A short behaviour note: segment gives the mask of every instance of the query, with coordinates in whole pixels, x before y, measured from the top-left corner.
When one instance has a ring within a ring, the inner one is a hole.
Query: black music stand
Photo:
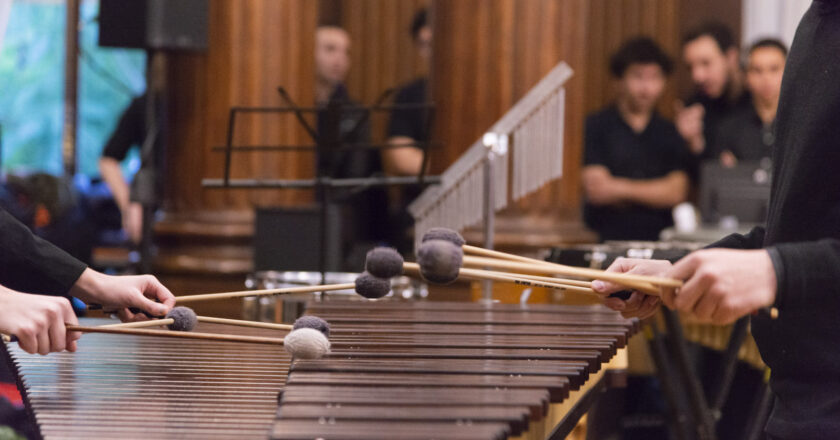
[[[324,107],[303,107],[296,104],[283,87],[278,87],[278,92],[288,105],[280,107],[257,107],[235,106],[230,108],[225,146],[213,147],[213,152],[223,152],[225,156],[223,177],[202,179],[202,186],[206,188],[231,189],[314,189],[320,212],[320,254],[319,269],[322,279],[326,281],[328,240],[341,238],[328,236],[327,210],[334,199],[333,191],[338,188],[358,191],[377,186],[427,185],[441,182],[439,177],[425,175],[429,159],[428,150],[436,143],[430,142],[420,142],[395,146],[387,144],[353,143],[348,141],[349,136],[358,132],[375,112],[389,112],[394,110],[425,109],[427,128],[430,133],[435,108],[433,103],[390,105],[382,105],[394,90],[389,89],[382,93],[373,105],[365,107],[347,103],[333,102]],[[423,152],[422,166],[417,176],[388,177],[384,176],[333,178],[321,169],[320,163],[324,155],[340,151],[381,150],[411,146],[421,148]],[[316,168],[315,177],[311,179],[235,179],[230,177],[233,153],[245,151],[301,151],[314,153]],[[242,146],[233,144],[237,114],[260,113],[277,114],[292,113],[302,128],[307,132],[313,143],[301,145],[272,145]],[[324,133],[318,133],[304,117],[308,114],[317,114],[326,111],[327,127]],[[362,115],[348,133],[342,136],[338,126],[345,112],[358,113]]]

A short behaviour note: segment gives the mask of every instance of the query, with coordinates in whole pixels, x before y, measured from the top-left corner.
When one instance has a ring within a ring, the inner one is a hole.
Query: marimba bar
[[[601,306],[518,305],[385,301],[362,303],[333,301],[309,304],[307,311],[331,322],[332,355],[321,360],[297,360],[292,364],[271,437],[278,440],[307,439],[486,439],[563,437],[572,429],[593,395],[582,390],[603,385],[603,367],[638,329],[638,321],[623,319],[620,315]]]
[[[42,437],[46,439],[196,439],[267,438],[277,407],[277,396],[284,383],[291,358],[281,347],[226,342],[101,334],[85,334],[80,341],[77,353],[54,353],[44,356],[26,354],[14,343],[6,344],[9,356],[17,371],[28,410]],[[279,336],[276,331],[199,323],[197,331],[223,332],[257,336]],[[107,320],[82,320],[85,325],[103,324]]]
[[[332,354],[319,360],[291,360],[280,347],[227,342],[100,334],[84,334],[76,353],[55,353],[45,356],[24,354],[15,343],[6,344],[7,359],[17,370],[27,407],[44,439],[151,438],[194,439],[248,438],[349,440],[438,439],[474,440],[497,439],[564,438],[606,383],[605,365],[622,349],[639,324],[601,306],[519,305],[383,301],[329,301],[309,304],[306,312],[330,321]],[[197,330],[277,337],[277,331],[200,323]]]

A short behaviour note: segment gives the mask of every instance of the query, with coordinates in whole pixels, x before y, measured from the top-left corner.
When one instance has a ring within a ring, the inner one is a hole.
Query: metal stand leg
[[[151,273],[152,269],[153,249],[153,235],[154,207],[144,204],[142,208],[142,220],[141,239],[139,245],[139,273],[144,274]]]
[[[736,321],[733,326],[729,341],[723,355],[720,377],[720,381],[712,396],[713,406],[710,408],[715,420],[720,420],[723,407],[727,400],[735,374],[738,361],[738,353],[748,334],[749,326],[749,317],[744,317]]]
[[[662,312],[669,335],[671,350],[677,368],[680,373],[694,418],[698,437],[701,440],[715,440],[715,422],[709,409],[703,389],[691,367],[686,350],[684,337],[679,318],[675,312],[663,308]]]
[[[760,392],[761,394],[754,407],[746,429],[747,434],[745,438],[748,440],[759,440],[765,437],[763,435],[765,425],[768,419],[774,403],[774,397],[769,385],[770,369],[765,367],[763,385]]]
[[[668,422],[670,430],[676,439],[683,440],[690,438],[688,420],[687,416],[680,409],[680,400],[677,393],[679,378],[675,376],[673,371],[667,360],[667,351],[664,344],[662,335],[655,324],[652,323],[645,326],[643,330],[648,343],[651,355],[653,359],[666,403],[668,415]]]
[[[495,154],[489,146],[484,163],[484,190],[483,199],[485,212],[484,215],[484,247],[487,249],[493,249],[494,245],[495,211],[495,199],[494,166]],[[492,301],[492,291],[493,285],[492,281],[486,280],[482,282],[483,300],[487,302]]]

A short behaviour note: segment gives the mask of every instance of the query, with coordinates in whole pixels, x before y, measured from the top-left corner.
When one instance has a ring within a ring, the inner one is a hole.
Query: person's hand
[[[135,244],[139,244],[141,240],[142,236],[143,208],[141,204],[136,202],[131,202],[125,209],[121,210],[122,226],[131,242]]]
[[[592,165],[585,168],[583,175],[583,182],[586,193],[586,197],[589,202],[594,205],[611,205],[620,202],[622,198],[620,184],[620,180],[614,177],[606,167],[598,165]]]
[[[94,303],[101,304],[104,309],[117,309],[117,316],[123,321],[133,321],[149,319],[144,315],[131,313],[128,309],[134,307],[141,309],[153,316],[162,316],[169,312],[175,304],[175,296],[153,276],[149,275],[129,276],[112,276],[103,274],[90,269],[86,269],[71,289],[70,294],[87,303]]]
[[[767,250],[738,250],[711,249],[693,252],[679,261],[662,276],[686,281],[679,290],[664,288],[662,299],[667,307],[692,315],[702,322],[709,322],[717,324],[728,324],[763,307],[771,306],[775,301],[777,286],[775,271]]]
[[[738,161],[734,154],[730,150],[726,150],[720,153],[719,158],[721,165],[727,168],[732,168],[736,166]]]
[[[705,141],[703,132],[704,126],[703,120],[705,113],[704,107],[698,103],[685,107],[681,101],[675,102],[675,117],[674,122],[678,131],[687,143],[693,154],[698,155],[704,151],[705,147]]]
[[[81,333],[67,330],[64,323],[79,324],[69,301],[63,297],[27,294],[19,292],[0,286],[0,332],[17,337],[20,348],[29,353],[45,355],[51,352],[59,352],[64,350],[75,351],[77,347],[77,340],[81,337]]]
[[[644,319],[653,315],[660,304],[660,298],[652,295],[648,295],[638,291],[633,291],[631,295],[626,301],[619,298],[609,297],[609,295],[628,289],[623,286],[609,281],[595,280],[592,284],[592,289],[601,296],[605,305],[614,310],[620,311],[625,318],[636,317]],[[653,276],[662,276],[670,270],[672,266],[670,262],[665,260],[655,260],[639,259],[617,258],[606,271],[611,272]]]

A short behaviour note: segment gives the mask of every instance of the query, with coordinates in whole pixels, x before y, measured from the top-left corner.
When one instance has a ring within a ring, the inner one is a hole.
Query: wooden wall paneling
[[[230,106],[284,106],[275,87],[283,85],[299,105],[312,105],[314,93],[314,33],[317,21],[317,3],[306,0],[211,0],[210,5],[208,51],[200,54],[175,52],[168,54],[168,99],[166,189],[163,204],[165,216],[156,226],[156,237],[159,247],[155,270],[162,279],[178,288],[178,294],[227,289],[235,285],[242,287],[246,273],[250,271],[253,209],[260,205],[287,205],[305,203],[312,199],[312,191],[203,189],[200,183],[202,178],[222,176],[224,155],[210,150],[226,141]],[[314,163],[311,153],[234,153],[231,177],[298,178],[312,176]],[[239,145],[272,144],[309,144],[311,140],[290,115],[264,115],[247,115],[237,122],[234,143]],[[235,315],[238,302],[218,306]]]
[[[564,140],[564,176],[522,200],[513,207],[510,214],[532,216],[549,216],[570,219],[577,217],[577,194],[579,186],[578,168],[574,165],[580,161],[581,128],[583,121],[580,109],[583,103],[586,69],[586,43],[585,28],[576,24],[584,22],[589,6],[584,2],[563,2],[559,5],[550,1],[542,1],[539,14],[531,20],[523,19],[516,29],[542,41],[539,56],[524,58],[516,62],[527,63],[532,59],[539,60],[530,71],[529,76],[516,78],[522,85],[514,99],[520,98],[559,61],[564,60],[575,70],[575,74],[566,85],[566,112]]]
[[[226,211],[248,210],[256,203],[290,203],[305,200],[308,196],[286,191],[251,191],[207,190],[200,187],[201,177],[221,177],[223,167],[223,154],[211,152],[211,147],[225,144],[230,106],[278,106],[283,104],[275,89],[282,84],[300,105],[312,104],[313,73],[312,56],[316,9],[312,3],[301,0],[245,0],[235,4],[218,0],[210,2],[210,45],[206,54],[170,54],[170,118],[168,141],[168,164],[166,206],[168,212]],[[231,176],[293,178],[312,175],[311,155],[303,153],[236,153]],[[244,116],[238,123],[234,139],[239,144],[311,143],[290,115]]]
[[[417,54],[409,31],[412,19],[416,11],[426,6],[427,0],[340,0],[341,19],[339,23],[350,35],[352,40],[351,65],[346,84],[350,96],[366,105],[370,105],[387,89],[399,86],[426,73],[428,69]],[[372,139],[376,142],[384,140],[388,115],[381,112],[373,115],[371,122]]]
[[[733,31],[736,44],[740,44],[742,17],[742,0],[681,0],[678,15],[679,36],[680,42],[683,33],[698,25],[711,20],[722,22],[730,27]],[[689,97],[693,89],[691,85],[690,74],[681,61],[676,72],[677,85],[681,98]]]
[[[514,2],[509,0],[467,0],[463,1],[439,1],[433,3],[435,36],[432,69],[434,99],[438,106],[436,122],[436,137],[445,144],[446,148],[433,154],[432,170],[439,172],[454,161],[468,147],[508,108],[512,105],[513,71],[515,65],[511,62],[515,52],[509,42],[514,24]]]
[[[445,143],[447,149],[436,157],[435,169],[440,171],[452,162],[518,99],[560,60],[567,61],[576,72],[567,85],[564,151],[564,177],[507,209],[503,216],[548,217],[550,222],[577,221],[580,217],[580,166],[582,158],[583,124],[586,114],[601,108],[613,99],[612,81],[608,69],[608,57],[627,38],[642,34],[652,36],[674,57],[679,46],[680,0],[589,0],[509,2],[501,1],[478,2],[438,0],[434,2],[436,36],[433,69],[435,99],[439,102],[436,137]],[[671,83],[659,109],[668,116],[677,93]],[[487,28],[493,20],[507,25]],[[487,67],[490,62],[509,67]]]

